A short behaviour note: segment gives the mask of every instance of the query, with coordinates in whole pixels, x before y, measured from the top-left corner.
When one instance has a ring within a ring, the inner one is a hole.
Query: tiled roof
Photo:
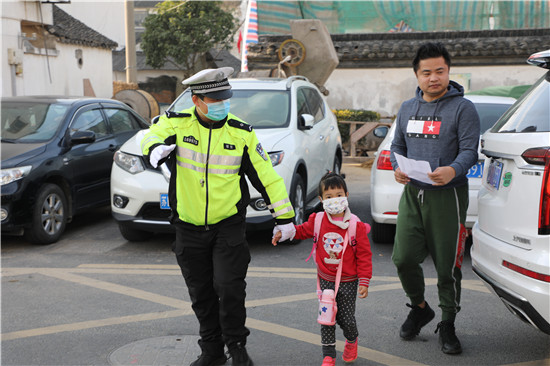
[[[85,46],[101,48],[113,49],[117,47],[117,43],[94,30],[83,23],[62,10],[57,6],[53,4],[53,25],[47,27],[48,31],[54,36],[58,37],[58,41],[62,43],[82,45]]]
[[[509,65],[518,64],[524,64],[527,57],[533,53],[543,50],[550,49],[550,29],[521,29],[515,30],[455,31],[431,32],[393,33],[337,34],[331,36],[336,51],[339,59],[339,68],[365,68],[410,67],[416,50],[420,44],[430,41],[438,41],[443,43],[451,54],[453,66]],[[277,52],[280,45],[284,40],[292,38],[291,36],[273,36],[265,35],[259,37],[259,43],[249,45],[248,60],[250,69],[272,68],[279,62]],[[305,45],[307,58],[307,45]]]

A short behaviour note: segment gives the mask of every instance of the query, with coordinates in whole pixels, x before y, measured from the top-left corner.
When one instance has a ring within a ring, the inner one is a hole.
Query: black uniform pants
[[[245,326],[246,316],[245,300],[246,294],[246,284],[245,279],[250,259],[250,254],[245,235],[245,223],[243,218],[236,217],[216,225],[211,226],[209,230],[204,230],[189,229],[189,225],[176,223],[176,240],[174,250],[191,298],[192,306],[200,325],[201,348],[207,351],[213,348],[223,348],[223,343],[230,347],[237,342],[246,343],[246,338],[250,332]]]

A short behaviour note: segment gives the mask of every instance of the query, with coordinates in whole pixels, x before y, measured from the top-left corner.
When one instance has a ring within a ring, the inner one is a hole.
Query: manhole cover
[[[160,365],[164,366],[179,365],[188,365],[192,362],[197,359],[200,354],[200,349],[197,343],[198,336],[167,336],[142,340],[131,343],[120,348],[111,353],[109,359],[110,365]]]

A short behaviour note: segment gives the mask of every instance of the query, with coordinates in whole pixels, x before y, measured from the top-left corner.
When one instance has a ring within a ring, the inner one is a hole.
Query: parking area
[[[159,235],[144,243],[130,243],[123,239],[108,209],[100,209],[78,218],[59,242],[48,246],[32,245],[17,237],[2,237],[2,365],[187,365],[198,356],[198,325],[192,312],[186,288],[170,248],[172,235]],[[549,364],[550,337],[515,318],[472,272],[469,255],[465,257],[462,308],[457,321],[457,332],[465,352],[455,357],[440,353],[435,332],[437,318],[425,327],[418,338],[410,342],[400,341],[397,331],[407,313],[405,297],[391,261],[392,246],[372,242],[374,273],[368,298],[357,301],[357,315],[360,333],[358,365],[513,365],[532,366]],[[248,327],[251,331],[247,347],[256,365],[319,365],[321,360],[319,326],[315,320],[316,304],[314,263],[304,261],[312,247],[310,239],[295,245],[270,246],[270,232],[250,232],[249,240],[252,256],[247,282]],[[369,222],[369,170],[354,162],[343,167],[349,187],[351,209],[364,221]],[[427,298],[434,308],[437,303],[436,274],[429,259],[424,265],[427,282]],[[343,349],[343,335],[337,330],[339,356]],[[339,358],[336,365],[344,365]]]

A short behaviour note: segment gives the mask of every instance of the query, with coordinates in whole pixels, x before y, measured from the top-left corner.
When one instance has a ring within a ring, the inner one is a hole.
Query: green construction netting
[[[289,21],[293,19],[319,19],[325,24],[331,34],[360,33],[381,33],[393,31],[433,31],[456,30],[519,29],[550,28],[550,2],[546,0],[475,0],[465,1],[459,0],[437,1],[398,0],[312,1],[283,1],[257,0],[258,14],[259,34],[290,34]]]
[[[524,94],[524,92],[528,90],[532,85],[519,85],[517,86],[495,86],[489,87],[475,91],[471,91],[465,94],[474,95],[484,95],[497,96],[512,97],[517,99]]]

